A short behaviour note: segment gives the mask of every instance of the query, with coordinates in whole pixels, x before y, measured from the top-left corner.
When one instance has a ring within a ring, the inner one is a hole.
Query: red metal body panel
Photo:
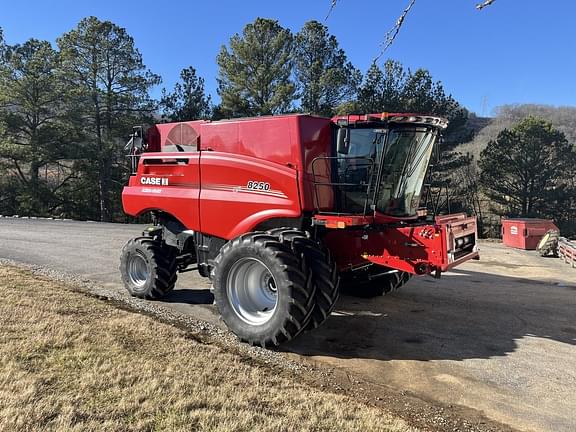
[[[275,217],[299,217],[303,211],[313,211],[318,203],[324,210],[332,207],[332,189],[320,187],[317,194],[313,184],[312,163],[315,159],[330,156],[332,142],[331,119],[305,115],[286,115],[221,121],[217,122],[200,121],[160,124],[149,129],[147,135],[148,149],[163,149],[162,155],[177,155],[185,158],[190,157],[201,164],[202,201],[207,200],[201,213],[188,211],[189,204],[183,206],[179,196],[186,196],[188,200],[192,192],[197,206],[198,191],[183,190],[181,182],[169,178],[169,185],[155,188],[142,188],[139,182],[142,175],[182,176],[180,167],[172,173],[173,166],[157,167],[151,173],[149,168],[141,167],[156,153],[144,153],[137,173],[123,193],[123,202],[126,214],[137,215],[156,209],[164,210],[175,216],[190,229],[199,229],[201,219],[203,232],[225,238],[231,238],[260,223],[263,219]],[[248,195],[243,189],[251,181],[270,183],[270,189],[282,194],[263,193]],[[314,165],[316,177],[327,181],[330,177],[330,166],[326,160],[319,160]],[[174,145],[184,146],[188,151],[181,153],[163,153],[168,149],[175,149]],[[222,211],[226,211],[225,221],[216,221],[214,217],[222,218]],[[194,188],[200,183],[200,175],[196,175]],[[238,205],[239,201],[247,205]]]
[[[255,158],[224,153],[207,151],[194,153],[147,153],[141,157],[137,174],[131,177],[129,184],[123,191],[123,204],[125,213],[136,216],[152,210],[162,210],[175,217],[189,229],[227,239],[233,238],[241,234],[252,230],[258,224],[272,218],[283,217],[299,217],[301,213],[298,190],[297,171],[291,168]],[[252,181],[269,184],[268,190],[249,189],[247,184]],[[150,179],[159,179],[159,184],[145,184]],[[160,184],[165,180],[167,184]]]
[[[295,169],[252,157],[216,152],[202,152],[201,161],[201,169],[202,185],[200,197],[200,218],[203,233],[229,239],[253,230],[260,223],[273,218],[299,217],[301,213],[298,190],[298,177]],[[249,183],[255,181],[271,185],[268,190],[257,190],[246,187]]]
[[[329,182],[331,178],[331,170],[329,161],[323,158],[332,156],[331,152],[332,140],[332,124],[330,120],[325,118],[306,116],[302,116],[299,121],[296,139],[296,144],[301,148],[303,161],[303,169],[300,182],[302,193],[301,201],[303,210],[308,211],[318,210],[328,211],[333,209],[333,189],[326,187],[315,188],[314,181],[325,183]]]
[[[287,115],[277,116],[200,123],[200,150],[227,153],[234,155],[242,155],[264,160],[295,169],[299,174],[298,180],[301,192],[300,203],[303,210],[310,211],[315,210],[314,191],[312,173],[312,161],[319,157],[330,156],[331,140],[331,123],[330,119],[305,115]],[[318,193],[319,204],[326,209],[331,208],[332,202],[332,191],[326,188]],[[315,162],[316,175],[326,180],[330,177],[329,164],[325,161]]]
[[[503,243],[507,246],[528,250],[535,250],[539,242],[547,231],[551,229],[559,230],[552,220],[531,218],[510,218],[508,219],[502,219],[502,235]]]
[[[220,122],[205,123],[201,125],[201,139],[200,150],[209,150],[236,155],[242,155],[264,160],[286,166],[292,166],[301,171],[302,161],[299,143],[291,141],[291,134],[298,121],[299,116],[275,116],[273,117],[263,117],[252,119],[229,120]]]
[[[137,216],[152,210],[160,210],[170,213],[189,229],[194,230],[200,230],[199,200],[200,192],[200,153],[163,153],[147,153],[141,156],[137,174],[130,177],[129,184],[123,189],[122,198],[124,210],[127,214]],[[150,179],[167,179],[168,185],[151,184]]]

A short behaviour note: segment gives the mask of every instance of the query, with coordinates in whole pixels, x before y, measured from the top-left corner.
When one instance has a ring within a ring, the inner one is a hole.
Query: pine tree
[[[496,205],[494,209],[497,213],[516,216],[547,216],[553,214],[559,203],[569,202],[573,192],[573,168],[576,157],[573,149],[563,133],[554,128],[551,123],[532,117],[528,117],[511,128],[502,130],[496,140],[490,141],[481,154],[479,165],[482,171],[480,179],[487,195]]]
[[[3,30],[0,26],[0,66],[1,68],[5,61],[5,55],[7,48],[4,38],[3,31]]]
[[[12,212],[33,215],[43,215],[52,210],[58,203],[56,192],[74,176],[68,172],[63,178],[53,172],[61,172],[57,163],[59,159],[70,158],[70,140],[73,136],[63,118],[65,111],[62,102],[66,95],[66,86],[58,70],[60,61],[58,54],[47,41],[31,39],[23,44],[4,48],[4,61],[0,71],[0,123],[2,123],[3,135],[0,141],[0,156],[7,171],[18,183],[11,183],[18,196],[5,209]],[[43,169],[45,176],[40,176]]]
[[[296,34],[294,56],[295,72],[300,92],[302,111],[329,116],[333,115],[336,107],[355,98],[358,86],[361,80],[361,74],[347,59],[345,52],[340,48],[335,37],[329,34],[327,27],[316,21],[310,21],[305,24],[300,32]]]
[[[211,98],[205,94],[204,79],[197,76],[195,68],[191,66],[182,70],[180,74],[180,81],[176,83],[172,92],[170,94],[163,88],[161,101],[162,113],[163,118],[173,122],[180,121],[186,121],[198,119],[208,119],[211,115]]]
[[[152,113],[155,107],[148,92],[151,87],[159,83],[159,77],[151,73],[146,67],[132,37],[122,28],[109,21],[101,21],[95,17],[82,19],[76,28],[66,33],[58,39],[58,45],[61,51],[62,61],[62,68],[67,80],[73,85],[75,94],[74,104],[83,117],[82,126],[86,136],[84,149],[86,157],[86,180],[85,185],[87,192],[97,196],[96,206],[92,205],[93,201],[89,199],[85,202],[87,209],[98,208],[97,217],[103,221],[109,221],[119,207],[123,157],[122,150],[125,140],[133,125],[141,122],[144,115]],[[93,190],[93,184],[97,184],[97,191]],[[88,213],[87,217],[97,216]]]
[[[291,57],[293,44],[293,37],[290,31],[280,26],[276,20],[257,18],[254,22],[245,26],[242,35],[236,34],[230,39],[229,48],[223,45],[216,60],[219,66],[218,87],[218,92],[222,100],[219,110],[223,115],[231,117],[265,115],[285,113],[291,110],[296,91],[294,83],[291,78],[293,66]]]
[[[367,72],[362,85],[359,90],[358,100],[360,111],[366,113],[389,112],[404,112],[404,88],[406,84],[407,75],[401,63],[391,60],[387,60],[382,69],[373,63]]]

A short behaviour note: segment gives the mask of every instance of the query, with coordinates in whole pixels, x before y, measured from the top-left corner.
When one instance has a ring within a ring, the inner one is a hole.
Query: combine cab
[[[139,237],[128,242],[121,253],[121,273],[129,293],[142,298],[160,298],[174,288],[178,272],[197,268],[200,275],[211,278],[216,305],[229,328],[242,340],[263,346],[278,345],[320,325],[333,311],[341,286],[360,295],[382,294],[402,286],[412,275],[439,274],[469,259],[477,257],[475,219],[460,214],[431,218],[420,207],[423,184],[435,143],[448,122],[439,117],[406,114],[344,116],[330,119],[306,115],[291,115],[212,122],[202,121],[155,125],[145,133],[137,128],[128,146],[134,172],[123,192],[124,211],[133,216],[152,213],[154,224]]]

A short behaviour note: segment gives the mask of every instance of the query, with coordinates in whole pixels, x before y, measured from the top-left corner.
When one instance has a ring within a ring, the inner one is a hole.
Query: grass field
[[[287,373],[264,366],[257,366],[221,348],[196,341],[184,331],[145,316],[123,310],[18,268],[1,266],[0,274],[0,430],[118,431],[133,430],[280,431],[306,430],[325,431],[331,430],[404,431],[412,430],[402,421],[378,409],[364,405],[344,396],[319,390],[292,379]]]

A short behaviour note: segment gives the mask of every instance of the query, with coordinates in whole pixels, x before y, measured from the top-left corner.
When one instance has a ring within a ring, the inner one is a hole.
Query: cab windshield
[[[387,129],[366,128],[362,129],[350,128],[350,141],[348,155],[338,158],[338,181],[346,186],[340,190],[340,201],[347,212],[353,213],[364,211],[372,205],[378,212],[397,217],[406,217],[415,216],[420,203],[420,195],[437,133],[434,128],[409,125],[411,126],[397,126]]]

